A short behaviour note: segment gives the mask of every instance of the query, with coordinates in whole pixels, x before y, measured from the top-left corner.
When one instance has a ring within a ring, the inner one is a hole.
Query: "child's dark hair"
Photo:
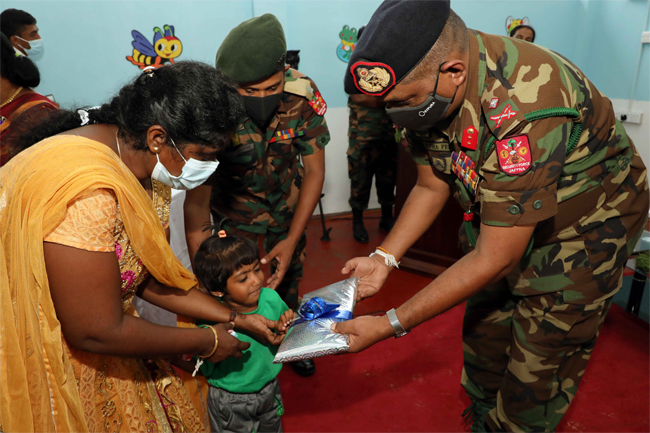
[[[224,237],[214,235],[202,242],[194,258],[194,268],[196,276],[211,293],[218,292],[227,293],[227,280],[239,269],[243,266],[251,265],[260,259],[258,247],[251,241],[243,237],[230,234]],[[223,221],[220,225],[211,226],[206,229],[215,229],[219,231],[223,225]]]

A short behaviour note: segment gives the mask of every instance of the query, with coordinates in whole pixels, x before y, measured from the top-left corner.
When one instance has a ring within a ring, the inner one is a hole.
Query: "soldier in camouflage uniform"
[[[466,211],[460,238],[466,255],[388,317],[364,317],[336,325],[337,332],[351,334],[351,351],[359,351],[391,335],[398,335],[468,298],[463,329],[464,361],[462,383],[472,403],[465,413],[475,431],[554,431],[575,395],[614,294],[621,288],[624,265],[647,221],[649,200],[646,168],[621,123],[615,118],[611,103],[568,59],[541,47],[513,39],[467,30],[461,19],[449,9],[448,2],[384,2],[365,29],[375,35],[357,45],[351,59],[351,73],[346,76],[346,92],[362,91],[381,95],[395,124],[406,127],[410,153],[418,164],[418,181],[391,233],[375,257],[352,259],[343,270],[363,278],[360,297],[372,295],[380,288],[397,258],[425,231],[451,192]],[[429,34],[407,30],[422,28],[428,24]],[[413,52],[403,53],[404,45]],[[385,42],[400,39],[395,45]]]
[[[389,232],[393,225],[393,208],[395,200],[395,189],[397,166],[397,144],[395,140],[395,130],[392,122],[388,117],[382,104],[377,105],[376,98],[363,95],[353,95],[348,98],[349,116],[349,123],[348,172],[351,183],[349,204],[353,211],[353,234],[356,241],[363,243],[367,243],[369,239],[368,234],[363,224],[363,212],[368,206],[373,177],[374,175],[378,199],[382,209],[382,217],[380,221],[380,228]]]
[[[216,156],[220,164],[215,173],[206,184],[212,188],[210,204],[216,222],[225,219],[225,231],[255,240],[261,235],[266,256],[262,257],[262,264],[270,262],[272,275],[266,284],[277,291],[291,309],[298,309],[298,284],[302,277],[306,242],[304,231],[321,194],[324,177],[324,148],[331,138],[324,117],[326,105],[315,83],[303,74],[285,65],[286,45],[283,29],[275,16],[266,14],[244,22],[231,31],[222,44],[217,54],[216,65],[227,76],[236,82],[249,116],[240,126],[229,145]],[[313,361],[308,360],[291,364],[300,375],[311,375],[314,371]],[[189,215],[187,201],[202,202],[206,186],[190,192],[186,201],[186,223]],[[198,239],[187,244],[190,252],[200,244]],[[191,219],[201,219],[196,211]],[[194,228],[201,225],[190,223]]]

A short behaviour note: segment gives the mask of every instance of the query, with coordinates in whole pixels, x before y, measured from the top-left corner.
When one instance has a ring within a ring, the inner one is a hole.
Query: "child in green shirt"
[[[280,432],[282,428],[280,416],[284,413],[277,376],[283,365],[272,363],[278,347],[259,341],[241,331],[235,337],[251,344],[241,358],[228,358],[217,364],[205,362],[200,366],[201,373],[206,377],[209,385],[208,404],[212,432]],[[197,277],[209,291],[238,314],[259,314],[271,320],[278,321],[277,332],[286,332],[294,314],[274,290],[262,287],[264,276],[260,268],[258,248],[249,240],[235,235],[227,235],[223,230],[202,243],[196,254],[194,264]],[[198,321],[197,324],[211,325],[212,323]]]

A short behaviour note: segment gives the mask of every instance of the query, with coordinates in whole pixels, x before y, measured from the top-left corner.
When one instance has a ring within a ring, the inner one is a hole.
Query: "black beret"
[[[275,16],[269,13],[245,21],[230,31],[222,43],[216,55],[216,67],[221,70],[224,74],[237,83],[248,83],[267,77],[277,72],[284,66],[286,53],[286,42],[284,32],[281,24]]]
[[[408,75],[423,59],[433,46],[441,34],[449,15],[450,9],[450,0],[386,0],[377,9],[364,29],[363,36],[358,42],[349,61],[350,68],[345,77],[345,91],[349,94],[363,93],[375,96],[382,95]]]

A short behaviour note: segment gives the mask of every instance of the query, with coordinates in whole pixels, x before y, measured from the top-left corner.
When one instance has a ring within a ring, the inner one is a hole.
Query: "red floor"
[[[288,432],[357,432],[434,431],[457,432],[469,430],[463,424],[461,414],[469,402],[459,383],[462,365],[461,327],[464,306],[460,305],[446,313],[418,327],[405,338],[387,340],[359,354],[324,357],[316,360],[317,373],[309,378],[300,378],[287,365],[279,375],[286,413],[283,417],[284,430]],[[650,411],[649,334],[647,325],[616,306],[612,306],[580,388],[558,431],[601,432],[650,432],[649,415]],[[377,217],[365,219],[371,238],[369,245],[358,244],[351,238],[351,220],[328,221],[332,239],[329,243],[319,241],[322,233],[319,221],[312,221],[308,228],[307,260],[301,290],[303,294],[343,279],[339,272],[346,259],[370,253],[383,237],[378,231]],[[355,313],[360,314],[397,307],[429,282],[429,278],[397,270],[392,273],[383,289],[374,297],[358,304]]]

